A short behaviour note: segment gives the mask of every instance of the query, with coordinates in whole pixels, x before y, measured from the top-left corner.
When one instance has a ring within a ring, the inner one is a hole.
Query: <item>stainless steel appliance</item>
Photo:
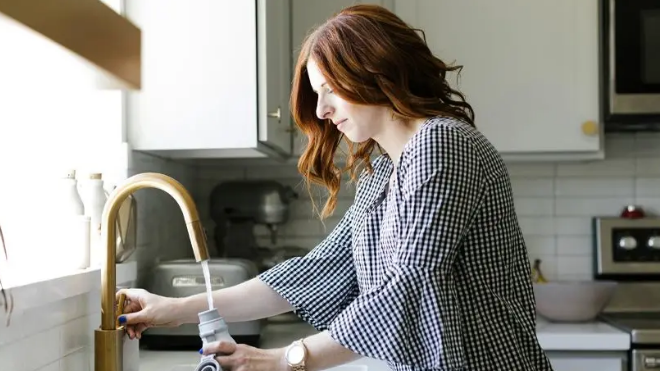
[[[254,181],[230,181],[221,183],[212,190],[210,198],[210,213],[215,224],[214,233],[214,239],[216,250],[220,256],[228,258],[241,258],[261,262],[264,258],[260,250],[255,233],[255,226],[264,225],[270,232],[270,241],[271,247],[277,245],[278,227],[284,224],[289,220],[290,202],[298,197],[296,192],[290,187],[275,181],[264,180]]]
[[[603,112],[607,130],[615,131],[636,130],[660,130],[660,0],[602,0],[600,13],[601,21],[601,79]]]
[[[192,258],[172,261],[163,262],[155,266],[146,285],[147,289],[153,293],[169,297],[184,297],[206,292],[205,279],[201,265]],[[199,350],[202,344],[196,324],[185,324],[178,327],[163,327],[147,329],[142,338],[142,343],[148,347],[158,349],[190,349]],[[226,259],[212,258],[209,263],[210,280],[213,290],[234,286],[255,277],[258,273],[255,263],[239,259]],[[257,346],[262,328],[262,320],[228,323],[229,332],[237,342]]]
[[[600,316],[600,319],[630,334],[632,346],[628,356],[628,371],[647,371],[660,369],[660,218],[655,217],[626,218],[622,217],[597,217],[593,219],[594,263],[594,279],[612,279],[620,282],[613,298]]]

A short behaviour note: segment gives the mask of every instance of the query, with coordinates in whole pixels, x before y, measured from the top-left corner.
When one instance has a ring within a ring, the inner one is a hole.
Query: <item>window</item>
[[[60,249],[66,248],[67,241],[54,239],[54,231],[57,227],[57,211],[53,206],[57,191],[57,181],[71,169],[76,169],[78,179],[85,178],[89,172],[103,172],[106,179],[126,164],[123,156],[119,155],[122,147],[122,93],[118,91],[106,91],[80,88],[80,83],[93,79],[89,69],[75,56],[48,40],[7,18],[0,16],[0,220],[5,236],[9,258],[7,262],[0,261],[0,274],[4,283],[11,285],[52,275],[61,263]],[[117,11],[121,0],[104,1]]]

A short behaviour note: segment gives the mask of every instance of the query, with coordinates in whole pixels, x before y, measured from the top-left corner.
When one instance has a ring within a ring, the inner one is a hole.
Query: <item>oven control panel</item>
[[[660,218],[652,217],[646,217],[635,219],[611,217],[595,217],[593,221],[593,231],[595,270],[595,275],[656,275],[660,276]]]

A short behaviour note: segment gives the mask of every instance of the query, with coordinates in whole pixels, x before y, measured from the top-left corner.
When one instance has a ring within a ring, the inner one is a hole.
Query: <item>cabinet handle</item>
[[[279,123],[280,121],[281,123],[281,110],[279,106],[275,112],[271,112],[267,114],[268,117],[273,118],[277,118]]]
[[[587,121],[583,123],[581,128],[583,133],[584,134],[588,136],[594,136],[598,134],[598,124],[594,121]]]

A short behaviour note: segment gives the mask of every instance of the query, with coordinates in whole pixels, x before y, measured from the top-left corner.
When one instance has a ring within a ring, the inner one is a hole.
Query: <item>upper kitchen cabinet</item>
[[[475,111],[476,125],[492,142],[506,158],[527,160],[558,159],[597,159],[603,157],[603,132],[599,111],[599,46],[598,0],[468,0],[396,0],[394,7],[397,14],[410,24],[423,30],[428,44],[434,54],[447,63],[464,66],[457,86],[454,73],[450,82],[465,94]]]
[[[292,146],[291,120],[288,105],[291,81],[290,0],[126,0],[126,16],[142,30],[142,91],[127,93],[126,112],[128,141],[134,150],[149,152],[171,158],[285,157],[291,154]]]

